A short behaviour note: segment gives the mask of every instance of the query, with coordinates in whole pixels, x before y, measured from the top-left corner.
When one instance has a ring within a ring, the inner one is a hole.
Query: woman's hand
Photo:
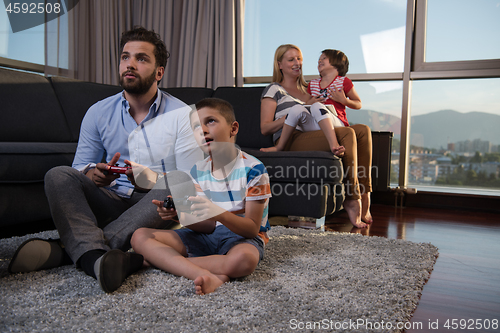
[[[264,135],[271,135],[275,133],[283,127],[285,119],[284,117],[278,119],[274,119],[277,106],[277,102],[271,98],[267,97],[262,99],[261,104],[261,133]]]

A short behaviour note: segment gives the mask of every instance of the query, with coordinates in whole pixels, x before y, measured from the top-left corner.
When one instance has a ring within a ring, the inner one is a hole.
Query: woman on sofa
[[[328,130],[328,118],[323,118],[318,122],[319,130],[307,131],[298,126],[282,149],[292,151],[306,151],[310,150],[331,152],[342,158],[346,180],[346,198],[343,205],[347,212],[351,223],[358,228],[364,228],[373,221],[370,211],[371,173],[372,147],[370,127],[361,124],[345,127],[332,127],[335,122],[331,121]],[[322,97],[313,97],[307,93],[307,85],[302,74],[302,52],[296,45],[286,44],[278,47],[275,53],[273,73],[273,83],[265,88],[261,100],[261,131],[264,136],[272,134],[275,145],[279,145],[279,141],[288,113],[304,105],[305,115],[315,112],[322,101]],[[315,105],[306,109],[305,107]]]

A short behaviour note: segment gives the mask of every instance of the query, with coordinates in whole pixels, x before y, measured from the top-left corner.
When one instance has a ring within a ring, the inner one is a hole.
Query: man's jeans
[[[164,184],[158,184],[147,193],[134,192],[131,198],[123,198],[104,188],[96,186],[89,178],[79,171],[71,167],[65,166],[60,166],[49,170],[45,176],[45,190],[48,200],[53,220],[68,254],[75,264],[85,252],[91,250],[102,249],[107,251],[111,249],[120,249],[126,252],[130,247],[130,240],[134,231],[141,227],[164,229],[177,226],[171,221],[163,221],[157,212],[157,207],[151,201],[155,199],[163,201],[170,192]]]

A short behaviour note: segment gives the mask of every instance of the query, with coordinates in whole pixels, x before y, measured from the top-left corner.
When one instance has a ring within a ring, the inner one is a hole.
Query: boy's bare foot
[[[366,228],[367,224],[361,221],[361,199],[357,199],[359,200],[345,200],[343,204],[344,207],[348,214],[349,219],[352,225],[357,228]]]
[[[224,283],[229,281],[228,277],[224,275],[206,275],[197,277],[194,281],[196,294],[201,295],[207,294],[213,292]]]
[[[267,148],[261,148],[260,151],[267,152],[273,152],[278,151],[280,150],[276,147],[271,147]]]
[[[331,149],[331,150],[333,154],[339,157],[342,157],[344,155],[345,149],[343,146],[338,146]]]
[[[362,207],[361,212],[361,220],[366,223],[370,224],[373,223],[373,219],[370,210],[370,193],[364,193],[361,197],[361,203]]]

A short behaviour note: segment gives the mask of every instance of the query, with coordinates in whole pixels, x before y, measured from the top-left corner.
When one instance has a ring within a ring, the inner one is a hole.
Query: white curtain
[[[159,85],[163,87],[201,87],[216,88],[220,86],[243,86],[242,68],[244,0],[95,0],[85,0],[79,2],[68,14],[67,28],[58,20],[52,21],[51,33],[47,32],[46,74],[61,75],[87,81],[118,85],[119,40],[122,32],[139,25],[159,33],[164,41],[171,56],[168,61],[164,78]],[[67,29],[68,59],[68,70],[60,70],[60,59],[64,57],[60,50],[64,49],[64,37],[63,29]]]

